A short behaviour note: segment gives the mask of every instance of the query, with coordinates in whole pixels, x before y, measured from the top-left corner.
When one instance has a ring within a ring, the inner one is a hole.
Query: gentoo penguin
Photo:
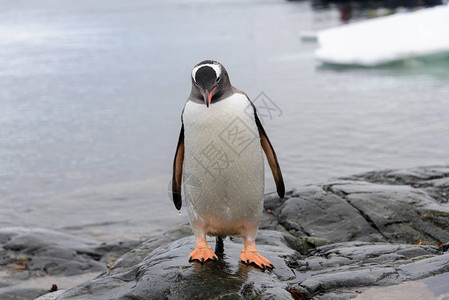
[[[206,241],[206,235],[219,237],[240,236],[244,238],[244,247],[240,254],[241,261],[247,264],[253,263],[263,269],[274,267],[269,261],[257,252],[255,242],[258,226],[263,210],[264,186],[264,171],[263,150],[265,153],[275,181],[279,197],[284,198],[285,189],[281,170],[275,152],[257,115],[255,107],[245,93],[232,86],[227,72],[223,65],[216,61],[206,60],[194,66],[191,75],[192,84],[191,93],[184,107],[181,118],[182,124],[173,167],[172,192],[175,206],[179,211],[182,205],[181,186],[183,186],[189,220],[196,239],[196,247],[189,257],[190,261],[197,260],[201,262],[218,259]]]

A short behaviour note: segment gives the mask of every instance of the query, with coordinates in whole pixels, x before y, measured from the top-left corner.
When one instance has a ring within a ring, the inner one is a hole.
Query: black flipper
[[[182,178],[182,172],[184,156],[184,126],[182,125],[179,137],[177,148],[174,159],[173,168],[172,189],[173,201],[175,206],[177,210],[180,210],[182,206],[182,198],[181,194]]]
[[[255,109],[254,110],[255,115],[255,119],[259,132],[261,145],[265,153],[270,167],[275,181],[278,195],[282,199],[285,194],[285,187],[282,174],[277,158],[276,154],[272,145],[259,119]]]

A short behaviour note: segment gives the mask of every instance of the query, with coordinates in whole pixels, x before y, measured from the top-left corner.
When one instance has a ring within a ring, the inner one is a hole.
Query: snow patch
[[[338,27],[324,30],[318,32],[318,41],[320,48],[315,51],[316,58],[325,63],[349,65],[374,66],[385,64],[404,59],[433,55],[449,52],[449,6],[439,6],[412,12],[402,13]]]

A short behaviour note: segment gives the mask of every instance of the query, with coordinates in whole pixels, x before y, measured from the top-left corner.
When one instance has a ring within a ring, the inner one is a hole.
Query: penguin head
[[[211,60],[206,60],[196,64],[192,71],[192,89],[191,96],[195,100],[203,102],[208,108],[211,103],[219,101],[226,94],[232,90],[232,87],[226,70],[221,63]]]

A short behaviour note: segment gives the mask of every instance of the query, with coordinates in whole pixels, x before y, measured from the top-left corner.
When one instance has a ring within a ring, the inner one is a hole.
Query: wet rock
[[[438,203],[447,204],[449,200],[449,166],[431,166],[427,167],[421,167],[398,170],[393,170],[375,171],[353,176],[350,178],[358,180],[362,180],[373,183],[377,183],[395,185],[408,185],[414,188],[419,188],[430,196]],[[448,212],[447,208],[445,211]]]
[[[398,285],[382,287],[376,287],[365,290],[364,292],[358,295],[357,300],[387,299],[440,299],[442,300],[449,299],[449,291],[447,288],[447,284],[449,281],[449,273],[433,276],[422,280],[405,282]]]
[[[436,247],[430,246],[364,242],[344,242],[325,245],[309,251],[307,255],[303,255],[288,246],[286,234],[273,231],[261,231],[258,241],[260,252],[273,262],[276,268],[272,271],[263,271],[253,266],[248,266],[238,261],[238,255],[242,245],[240,239],[226,240],[224,254],[218,262],[208,262],[203,265],[197,262],[189,263],[187,258],[194,246],[194,236],[188,236],[151,250],[151,243],[138,247],[140,253],[148,254],[141,262],[135,261],[133,266],[113,268],[106,273],[91,281],[73,288],[60,295],[57,299],[218,299],[292,299],[289,289],[298,292],[306,299],[329,299],[333,297],[339,299],[358,296],[354,291],[361,291],[373,286],[387,286],[449,272],[449,253],[441,255]],[[127,259],[122,257],[122,267]]]
[[[48,293],[48,290],[36,288],[23,288],[19,289],[11,289],[0,291],[0,299],[5,300],[21,300],[34,299],[38,297],[47,293]]]
[[[116,261],[113,266],[116,271],[124,270],[137,264],[143,261],[147,255],[157,248],[184,237],[192,235],[192,231],[188,223],[178,227],[167,231],[162,234],[151,237],[146,241],[139,246],[135,248],[128,252]]]
[[[122,257],[116,266],[105,274],[92,281],[74,288],[62,294],[58,299],[82,299],[86,297],[90,299],[103,299],[112,297],[114,299],[177,299],[249,299],[257,297],[261,299],[282,299],[290,296],[285,288],[287,281],[296,278],[294,271],[287,266],[284,258],[294,254],[294,250],[288,247],[283,234],[275,231],[262,231],[257,242],[260,253],[269,259],[277,267],[271,271],[263,271],[253,266],[247,266],[239,261],[239,254],[243,245],[241,239],[225,240],[225,252],[218,262],[209,261],[203,265],[197,262],[189,263],[188,257],[195,244],[194,236],[188,236],[152,250],[152,246],[159,241],[153,240],[142,245],[135,251],[147,255],[142,261],[134,261],[134,256]],[[124,263],[129,259],[133,263]],[[127,268],[122,268],[126,264]]]
[[[369,224],[356,208],[349,204],[346,200],[335,194],[316,187],[308,187],[304,195],[301,191],[293,194],[291,198],[285,201],[276,211],[279,223],[289,231],[293,229],[296,236],[314,236],[326,239],[331,242],[354,240],[371,241],[380,241],[384,240],[381,234]],[[312,198],[307,196],[308,190],[312,188],[318,189]]]
[[[324,246],[311,251],[302,262],[306,267],[301,270],[309,276],[304,280],[301,279],[291,285],[303,294],[306,298],[329,299],[336,295],[340,295],[346,297],[348,293],[353,297],[357,295],[354,291],[359,291],[371,286],[387,286],[449,272],[449,255],[438,255],[437,248],[430,246],[425,246],[373,243],[345,242]]]
[[[374,287],[391,286],[419,280],[421,285],[433,278],[446,278],[449,273],[449,206],[447,199],[449,184],[449,167],[427,167],[404,170],[392,170],[368,173],[331,181],[325,184],[303,186],[286,193],[285,199],[280,199],[274,194],[267,195],[257,243],[261,253],[273,262],[276,269],[263,272],[255,267],[242,264],[238,257],[242,244],[241,239],[226,240],[224,250],[218,262],[189,263],[187,259],[195,244],[190,228],[186,225],[151,238],[118,259],[115,264],[110,264],[108,270],[95,279],[67,290],[51,299],[279,299],[346,299],[355,297]],[[25,243],[11,243],[8,249],[25,253],[31,248]],[[439,295],[449,294],[449,287],[437,280]],[[63,259],[70,253],[55,248],[52,253]],[[103,258],[80,251],[85,257],[102,262]],[[62,272],[59,268],[50,269],[54,272]],[[7,242],[0,233],[0,241]]]
[[[35,299],[42,300],[51,300],[55,299],[64,292],[66,291],[64,290],[59,290],[57,291],[48,293],[44,295],[37,298]]]
[[[279,226],[298,237],[303,236],[320,237],[331,242],[354,241],[380,242],[384,241],[409,244],[417,242],[435,245],[449,243],[449,204],[446,200],[449,194],[449,167],[427,167],[396,171],[389,171],[371,172],[327,183],[323,185],[312,185],[301,187],[292,191],[285,201],[269,199],[265,205],[266,210],[273,212],[263,220],[269,220],[269,228],[275,229]]]
[[[3,228],[0,232],[0,299],[33,299],[48,292],[51,284],[44,288],[24,288],[22,282],[26,280],[33,280],[50,276],[71,276],[94,272],[103,272],[108,264],[139,244],[137,241],[128,241],[117,243],[105,244],[95,241],[47,229]]]
[[[396,170],[391,170],[373,171],[364,173],[359,175],[355,175],[348,178],[352,178],[358,180],[362,179],[368,182],[387,184],[412,185],[418,185],[423,183],[440,179],[449,179],[449,166],[427,166],[425,167],[420,167]]]

